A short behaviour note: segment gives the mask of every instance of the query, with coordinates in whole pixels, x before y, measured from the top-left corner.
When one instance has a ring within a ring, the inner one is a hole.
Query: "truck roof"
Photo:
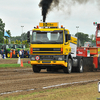
[[[56,22],[57,23],[51,22],[48,23],[39,23],[39,26],[35,27],[34,27],[33,31],[56,31],[63,30],[61,31],[66,30],[69,34],[69,30],[64,28],[62,24],[60,29],[58,26],[58,23]]]

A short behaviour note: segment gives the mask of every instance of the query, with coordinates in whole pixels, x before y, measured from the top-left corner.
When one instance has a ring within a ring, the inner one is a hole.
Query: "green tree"
[[[21,41],[19,39],[18,44],[21,44]]]
[[[24,41],[22,40],[27,40],[27,33],[23,33],[22,35],[21,33],[21,40]]]
[[[4,37],[4,32],[5,22],[4,24],[1,18],[0,19],[0,43],[3,43],[4,40],[3,35]]]
[[[17,36],[9,38],[11,39],[11,41],[19,40],[18,41],[20,40],[21,42],[21,36]]]
[[[9,44],[8,39],[4,39],[4,44],[8,44],[8,42]]]
[[[91,40],[94,40],[95,36],[94,34],[91,34],[90,37]]]
[[[18,40],[16,40],[15,43],[18,44]]]
[[[16,42],[12,41],[11,40],[11,44],[14,44]]]
[[[77,43],[79,47],[80,45],[80,41],[82,46],[83,44],[84,46],[84,42],[86,42],[90,41],[89,35],[87,34],[82,33],[84,32],[78,32],[74,35],[78,38],[78,43]]]
[[[22,44],[23,44],[27,47],[25,48],[29,48],[29,43],[28,45],[27,40],[23,41],[22,40]]]
[[[90,36],[91,42],[93,46],[96,46],[96,39],[94,34],[91,34]]]

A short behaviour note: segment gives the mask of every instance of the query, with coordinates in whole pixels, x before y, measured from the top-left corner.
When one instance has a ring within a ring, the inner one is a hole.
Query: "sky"
[[[56,8],[51,8],[51,10],[47,15],[46,22],[59,22],[59,28],[62,24],[66,29],[69,29],[70,33],[74,35],[78,32],[82,32],[86,34],[92,35],[93,34],[95,35],[96,26],[93,25],[93,22],[97,22],[100,23],[100,6],[99,8],[100,3],[99,2],[100,0],[88,0],[92,2],[89,2],[82,4],[77,3],[73,4],[71,4],[71,2],[68,3],[68,2],[62,5],[58,4],[60,5],[59,8],[55,7]],[[5,24],[5,30],[10,30],[11,32],[11,36],[21,36],[22,32],[26,32],[33,29],[35,26],[39,25],[39,21],[40,23],[42,19],[41,7],[40,9],[39,4],[40,0],[0,0],[0,17],[3,21]],[[76,27],[76,26],[79,26],[78,31]],[[67,1],[71,1],[72,0],[67,0]],[[20,26],[24,26],[23,28]]]

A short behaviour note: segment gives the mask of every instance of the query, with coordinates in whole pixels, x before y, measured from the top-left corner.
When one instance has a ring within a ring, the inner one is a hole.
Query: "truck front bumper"
[[[42,60],[44,61],[39,60],[37,61],[30,61],[31,65],[59,65],[67,67],[67,62],[63,61],[54,61],[56,60],[52,61],[46,61]]]

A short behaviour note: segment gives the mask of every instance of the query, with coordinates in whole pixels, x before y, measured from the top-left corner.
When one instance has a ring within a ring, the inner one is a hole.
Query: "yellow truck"
[[[32,35],[30,35],[30,31],[27,32],[27,41],[30,42],[30,36],[31,36],[30,51],[30,63],[32,66],[33,72],[39,73],[41,70],[42,69],[47,69],[47,71],[57,71],[59,69],[64,69],[62,70],[66,73],[71,73],[73,71],[83,72],[83,59],[81,57],[77,57],[76,55],[77,43],[77,39],[76,37],[72,37],[68,29],[66,29],[61,25],[60,29],[58,23],[53,23],[48,22],[50,23],[39,23],[39,26],[35,27],[34,28],[32,31]]]

